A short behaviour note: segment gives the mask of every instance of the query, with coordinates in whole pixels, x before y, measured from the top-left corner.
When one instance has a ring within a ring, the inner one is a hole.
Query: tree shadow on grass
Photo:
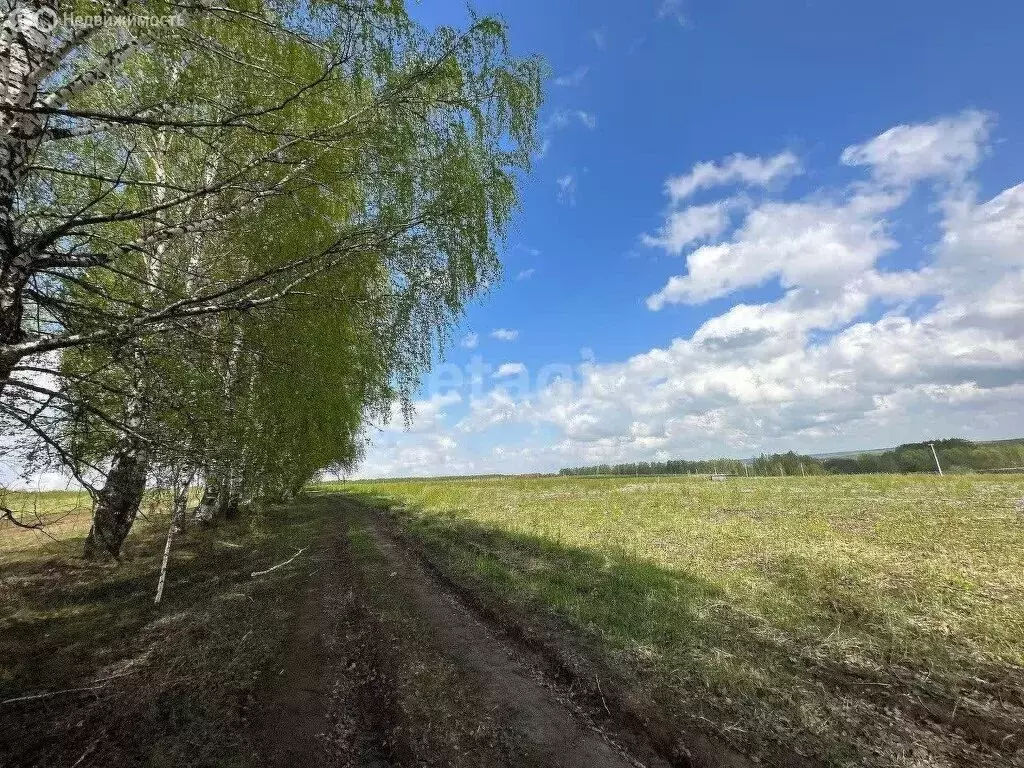
[[[153,604],[167,522],[159,520],[132,533],[124,561],[113,566],[43,551],[0,565],[0,701],[44,695],[0,705],[3,733],[0,739],[0,765],[71,765],[84,754],[83,765],[249,765],[244,714],[252,695],[255,676],[278,647],[286,627],[267,623],[286,615],[309,564],[304,560],[255,580],[250,572],[284,560],[314,537],[326,515],[322,505],[315,503],[251,516],[210,529],[195,528],[176,538],[162,605]]]
[[[947,690],[933,680],[926,689],[885,667],[885,659],[897,646],[870,596],[843,586],[842,576],[810,558],[783,558],[771,576],[778,590],[797,607],[788,623],[773,624],[736,606],[720,586],[684,569],[665,567],[620,550],[568,546],[554,537],[480,524],[468,509],[430,510],[414,505],[401,505],[383,493],[345,493],[346,498],[387,511],[448,570],[528,615],[538,612],[555,615],[649,683],[663,705],[684,720],[711,723],[718,734],[748,753],[777,753],[780,746],[838,764],[879,764],[878,753],[892,759],[908,744],[924,745],[931,757],[969,765],[1000,765],[1006,750],[1022,747],[1011,717],[962,700],[963,690]],[[834,627],[828,610],[835,610],[864,637],[881,660],[863,657],[864,644],[851,647],[849,655],[824,650],[825,637]],[[829,598],[823,584],[842,587]],[[992,670],[992,684],[1000,684],[999,670]],[[899,710],[912,710],[912,716],[892,716]],[[1008,699],[1002,706],[1019,707],[1021,703]],[[935,669],[922,670],[934,678]]]

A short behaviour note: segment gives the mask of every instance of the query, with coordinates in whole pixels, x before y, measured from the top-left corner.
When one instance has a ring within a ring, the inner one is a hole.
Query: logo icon
[[[42,32],[47,33],[53,30],[57,23],[58,19],[57,12],[51,8],[47,7],[43,7],[36,12],[35,17],[35,26]]]

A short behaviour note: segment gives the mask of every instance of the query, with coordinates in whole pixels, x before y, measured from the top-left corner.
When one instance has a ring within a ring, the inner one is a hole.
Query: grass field
[[[28,526],[43,524],[45,529],[20,528],[5,520],[0,522],[0,562],[8,562],[22,554],[29,557],[38,557],[42,553],[54,554],[69,550],[77,539],[79,547],[88,532],[91,519],[91,500],[86,491],[76,491],[17,492],[5,490],[0,497],[0,505],[15,512],[17,521]]]
[[[652,685],[655,697],[682,720],[701,725],[755,756],[777,754],[780,748],[840,765],[1024,765],[1024,477],[831,476],[814,478],[734,478],[720,484],[697,478],[608,478],[478,479],[345,484],[344,489],[396,510],[401,523],[453,572],[512,604],[558,615]]]

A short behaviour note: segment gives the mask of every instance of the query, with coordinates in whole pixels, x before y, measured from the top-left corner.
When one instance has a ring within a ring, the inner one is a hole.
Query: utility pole
[[[935,447],[933,443],[929,443],[935,462],[938,473],[942,477],[943,473]]]

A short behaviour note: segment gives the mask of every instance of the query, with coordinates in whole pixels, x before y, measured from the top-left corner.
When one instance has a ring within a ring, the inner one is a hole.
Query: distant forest
[[[675,460],[564,468],[558,474],[567,476],[586,475],[659,475],[713,474],[755,475],[760,476],[889,473],[935,473],[937,466],[928,442],[904,444],[890,450],[830,457],[816,457],[789,452],[782,454],[763,454],[751,460],[724,459],[691,461]],[[956,438],[933,441],[943,472],[962,473],[1016,468],[1024,471],[1024,439],[979,443]]]

